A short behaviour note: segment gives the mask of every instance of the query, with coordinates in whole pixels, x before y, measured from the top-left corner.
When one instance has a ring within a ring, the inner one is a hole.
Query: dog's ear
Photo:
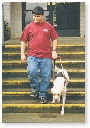
[[[51,92],[53,93],[53,88],[51,88]]]

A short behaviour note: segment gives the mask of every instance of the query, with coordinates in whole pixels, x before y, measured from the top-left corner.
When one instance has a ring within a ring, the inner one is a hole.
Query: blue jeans
[[[33,91],[38,91],[39,93],[39,98],[44,97],[46,97],[47,91],[48,93],[48,89],[50,82],[51,76],[52,64],[52,60],[48,58],[37,58],[32,56],[28,56],[27,59],[27,70],[28,78],[30,82],[30,85]]]

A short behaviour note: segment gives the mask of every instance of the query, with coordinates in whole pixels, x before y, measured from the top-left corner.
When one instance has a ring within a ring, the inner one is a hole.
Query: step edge
[[[27,70],[22,68],[22,69],[17,70],[19,69],[2,69],[2,73],[7,72],[11,72],[9,73],[13,72],[11,73],[19,72],[17,73],[22,72],[24,72],[22,73],[27,72]],[[73,69],[69,70],[71,69],[67,70],[68,74],[70,72],[75,72],[73,73],[77,72],[75,73],[80,72],[85,72],[85,69],[77,69],[71,70]],[[57,70],[54,70],[55,73]]]
[[[62,60],[62,63],[79,63],[84,62],[85,64],[85,60],[84,59],[82,60]],[[6,64],[5,63],[7,64],[12,63],[17,63],[21,64],[21,61],[17,60],[4,60],[3,59],[2,64]],[[58,64],[56,63],[60,63],[60,61],[56,61],[55,63]]]
[[[59,52],[57,51],[58,54],[85,54],[85,52],[80,51],[79,53],[78,51],[72,52],[74,51],[70,52],[66,51],[62,52],[62,51]],[[6,51],[1,54],[5,55],[10,54],[11,55],[13,55],[16,54],[14,55],[21,54],[20,52],[8,52]],[[27,54],[26,51],[25,54]]]
[[[44,108],[42,107],[47,108],[51,108],[52,107],[57,108],[62,107],[62,103],[60,104],[2,104],[2,109],[5,108],[12,107],[16,108],[14,107],[19,108]],[[82,107],[80,108],[85,108],[85,104],[65,104],[65,108],[80,107],[78,108]]]
[[[28,95],[32,92],[2,92],[2,96],[10,94],[8,95]],[[71,95],[69,94],[75,95],[76,94],[81,95],[85,95],[85,92],[66,92],[67,95]],[[50,91],[48,94],[52,94]]]
[[[84,43],[78,44],[69,44],[65,43],[67,44],[63,43],[65,44],[59,44],[58,43],[57,48],[59,47],[66,46],[68,47],[69,46],[85,46],[85,44]],[[4,44],[4,47],[7,48],[20,48],[21,45],[19,44]],[[28,45],[25,46],[28,47]],[[51,44],[51,46],[52,46],[52,45]]]
[[[28,82],[30,81],[26,79],[27,80],[20,80],[16,79],[16,80],[11,79],[13,80],[8,79],[10,80],[6,79],[4,80],[3,78],[2,83],[6,82],[9,83],[19,82],[17,83]],[[85,82],[85,79],[81,80],[77,79],[72,79],[74,80],[69,80],[69,84],[71,82]],[[55,81],[51,79],[50,82],[51,82]]]

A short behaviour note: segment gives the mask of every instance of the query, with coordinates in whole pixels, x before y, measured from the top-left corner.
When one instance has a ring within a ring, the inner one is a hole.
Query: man
[[[56,48],[57,46],[57,41],[58,35],[51,24],[43,20],[44,11],[42,7],[38,6],[32,10],[33,20],[33,22],[32,22],[25,27],[22,33],[20,38],[21,42],[21,62],[24,63],[26,62],[26,57],[24,53],[25,51],[26,42],[28,42],[27,62],[27,70],[28,78],[30,82],[30,85],[32,89],[30,96],[34,96],[35,97],[39,92],[39,98],[41,103],[47,103],[47,95],[48,89],[50,82],[51,77],[52,63],[52,57],[53,59],[57,58]],[[51,50],[51,39],[52,41],[53,50]],[[38,70],[39,69],[41,70]]]

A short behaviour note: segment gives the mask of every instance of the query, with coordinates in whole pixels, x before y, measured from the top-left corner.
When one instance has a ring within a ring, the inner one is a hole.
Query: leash
[[[53,74],[53,79],[56,79],[54,78],[54,74],[55,64],[55,60],[57,59],[53,59],[53,69],[52,67],[53,71],[52,74],[53,72],[52,76]]]
[[[62,69],[63,69],[61,57],[59,56],[58,56],[60,59]]]

